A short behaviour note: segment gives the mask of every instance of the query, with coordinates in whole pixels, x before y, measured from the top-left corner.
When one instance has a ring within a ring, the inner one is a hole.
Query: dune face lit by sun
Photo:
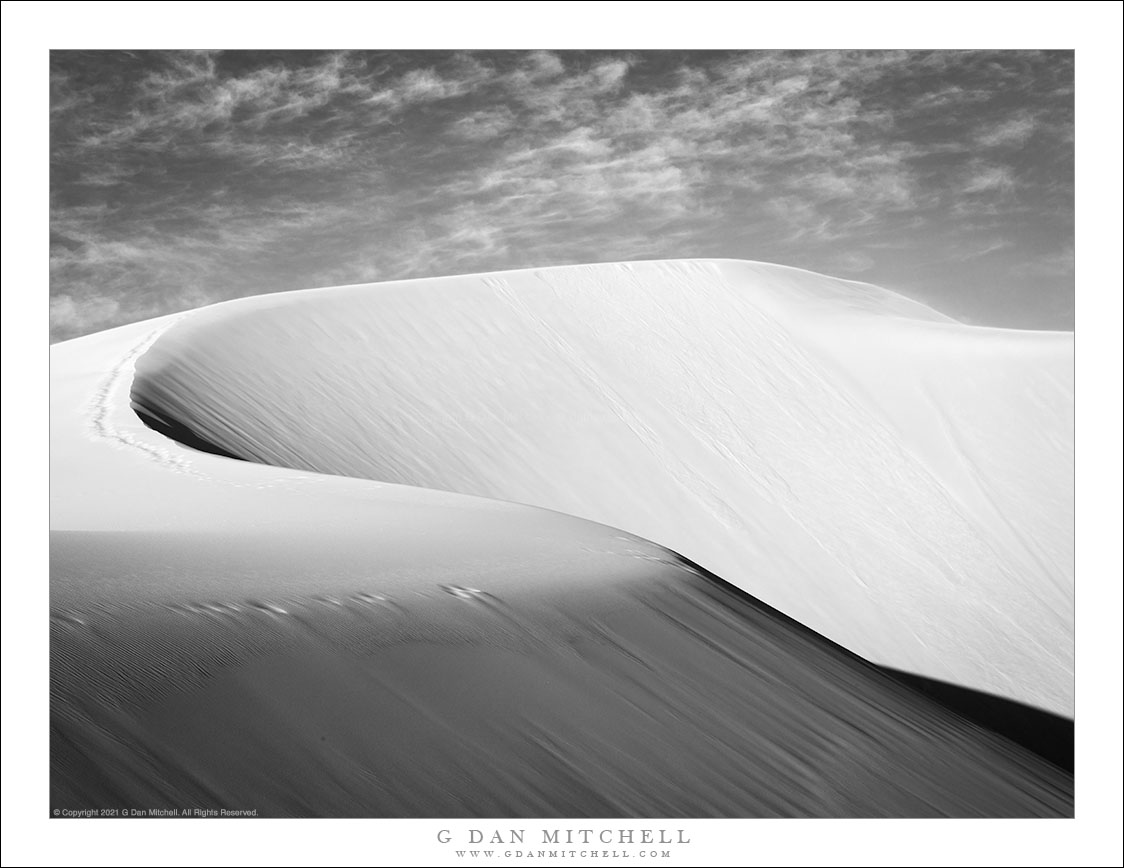
[[[1072,814],[1072,775],[888,675],[890,669],[1072,715],[1072,335],[969,328],[888,291],[777,266],[731,261],[674,261],[556,268],[298,292],[241,299],[52,346],[51,804],[256,807],[265,816],[1035,816]]]
[[[195,313],[166,333],[140,359],[131,395],[146,417],[167,420],[231,455],[253,462],[515,501],[591,519],[666,545],[846,647],[874,661],[1072,715],[1072,335],[969,328],[886,290],[776,266],[732,261],[687,261],[569,267],[281,294],[234,302]]]

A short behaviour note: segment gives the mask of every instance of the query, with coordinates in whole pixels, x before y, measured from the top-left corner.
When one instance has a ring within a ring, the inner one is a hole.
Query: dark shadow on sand
[[[1004,736],[1072,774],[1074,770],[1074,721],[1031,706],[964,687],[884,667],[877,667],[887,675],[926,695],[978,725]]]
[[[243,459],[210,442],[197,434],[185,425],[175,420],[169,420],[165,419],[141,404],[134,397],[132,408],[143,423],[151,429],[188,448],[215,455],[241,461]]]
[[[982,728],[998,734],[1071,774],[1074,770],[1074,721],[1031,706],[991,694],[874,664],[856,655],[689,560],[676,553],[680,563],[726,593],[753,607],[764,610],[798,630],[835,647],[838,652],[862,662],[898,683],[924,695],[952,712]]]

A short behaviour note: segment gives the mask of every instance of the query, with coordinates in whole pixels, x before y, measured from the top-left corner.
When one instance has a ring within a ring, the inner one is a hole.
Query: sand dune
[[[867,659],[1072,715],[1072,335],[968,328],[888,291],[776,266],[725,260],[572,267],[281,294],[234,302],[194,313],[168,331],[140,359],[131,397],[150,418],[174,421],[225,452],[256,462],[535,504],[607,524],[668,546]]]
[[[1065,712],[1070,708],[1069,413],[1068,337],[969,329],[883,290],[750,262],[674,262],[554,269],[249,298],[52,346],[52,806],[221,806],[300,816],[1034,816],[1072,813],[1072,776],[855,657]],[[191,436],[244,462],[189,448],[165,435]]]

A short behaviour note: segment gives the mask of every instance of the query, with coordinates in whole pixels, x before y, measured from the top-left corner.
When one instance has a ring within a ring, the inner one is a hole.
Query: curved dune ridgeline
[[[254,807],[263,816],[451,817],[1072,816],[1073,788],[1064,742],[1072,709],[1072,336],[969,328],[887,291],[780,267],[729,261],[679,261],[558,268],[288,293],[243,299],[54,345],[51,350],[51,807]]]
[[[235,302],[196,312],[168,331],[140,358],[131,396],[139,412],[173,421],[221,451],[253,462],[528,503],[605,523],[667,546],[871,661],[1072,716],[1072,335],[966,327],[886,290],[777,266],[727,261],[686,261],[569,267],[280,294]]]

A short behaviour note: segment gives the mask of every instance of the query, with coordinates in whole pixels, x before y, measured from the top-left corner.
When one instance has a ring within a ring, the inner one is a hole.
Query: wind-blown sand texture
[[[52,800],[59,805],[216,803],[274,814],[349,816],[1029,816],[1072,812],[1071,775],[959,716],[865,661],[1072,716],[1072,335],[969,328],[887,291],[777,266],[731,261],[675,261],[558,268],[258,296],[108,331],[52,347]]]

